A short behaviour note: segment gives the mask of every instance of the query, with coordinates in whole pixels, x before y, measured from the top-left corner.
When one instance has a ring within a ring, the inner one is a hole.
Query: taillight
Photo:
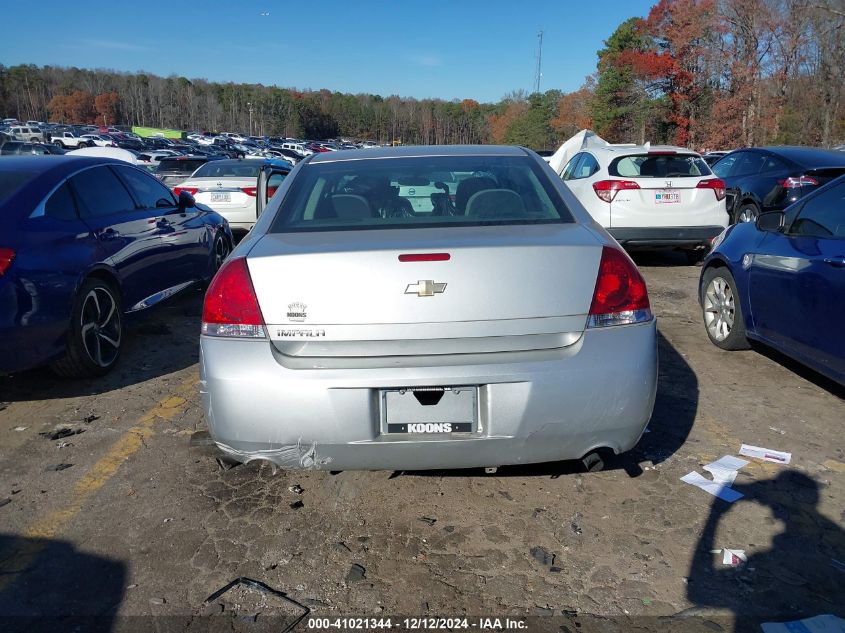
[[[257,194],[257,187],[244,187],[240,189],[247,195],[255,197]]]
[[[181,192],[185,191],[192,195],[195,195],[199,189],[196,187],[178,187],[178,186],[173,189],[175,195],[178,197]]]
[[[819,185],[818,180],[812,177],[804,175],[796,177],[790,177],[783,180],[779,183],[784,189],[795,189],[800,188],[803,186],[815,186]]]
[[[215,275],[205,295],[202,319],[202,334],[210,336],[248,338],[266,338],[263,315],[262,317],[245,258],[228,259]]]
[[[11,249],[5,248],[0,248],[0,276],[2,276],[10,266],[15,257],[15,251]]]
[[[719,201],[725,198],[726,194],[726,183],[720,179],[709,179],[700,181],[695,188],[704,189],[712,189],[716,197]]]
[[[651,320],[652,316],[645,282],[633,261],[620,249],[604,245],[599,266],[597,279],[589,314],[588,327],[594,328],[637,323]]]
[[[604,180],[593,183],[593,188],[598,197],[605,202],[610,203],[615,197],[618,191],[623,190],[630,190],[641,189],[637,182],[625,180]]]

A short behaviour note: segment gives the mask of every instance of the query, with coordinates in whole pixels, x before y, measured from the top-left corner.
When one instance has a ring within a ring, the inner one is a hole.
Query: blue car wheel
[[[705,328],[708,336],[712,343],[721,349],[730,350],[749,349],[749,344],[747,339],[741,304],[736,288],[736,282],[727,268],[723,267],[710,267],[704,273],[703,278],[701,303]]]
[[[122,342],[122,308],[119,294],[112,285],[100,279],[90,278],[83,282],[74,302],[69,329],[67,335],[67,349],[66,356],[50,365],[54,372],[65,377],[91,377],[103,375],[110,371],[119,358]]]

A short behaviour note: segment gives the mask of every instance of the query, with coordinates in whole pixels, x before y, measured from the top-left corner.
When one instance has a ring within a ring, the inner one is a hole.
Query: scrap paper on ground
[[[707,479],[697,472],[693,471],[682,477],[680,481],[696,486],[714,496],[727,502],[731,503],[743,497],[744,495],[721,483],[719,483]]]
[[[789,464],[791,460],[791,453],[774,450],[750,445],[742,444],[739,454],[760,459],[771,462],[783,464]]]

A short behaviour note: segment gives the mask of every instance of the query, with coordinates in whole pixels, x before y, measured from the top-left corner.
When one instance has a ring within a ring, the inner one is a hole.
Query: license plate
[[[380,390],[380,395],[382,432],[393,434],[409,434],[448,435],[452,433],[473,433],[477,430],[478,387],[435,388],[401,389]]]
[[[680,192],[668,190],[655,193],[655,200],[656,204],[673,204],[680,203]]]
[[[230,193],[211,193],[210,200],[212,202],[231,202],[231,197]]]

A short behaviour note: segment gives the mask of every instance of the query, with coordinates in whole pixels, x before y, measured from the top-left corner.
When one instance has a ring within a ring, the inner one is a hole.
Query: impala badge
[[[417,284],[409,284],[405,290],[405,294],[415,294],[421,297],[426,297],[433,296],[444,292],[447,285],[446,283],[437,283],[431,280],[418,280]]]

